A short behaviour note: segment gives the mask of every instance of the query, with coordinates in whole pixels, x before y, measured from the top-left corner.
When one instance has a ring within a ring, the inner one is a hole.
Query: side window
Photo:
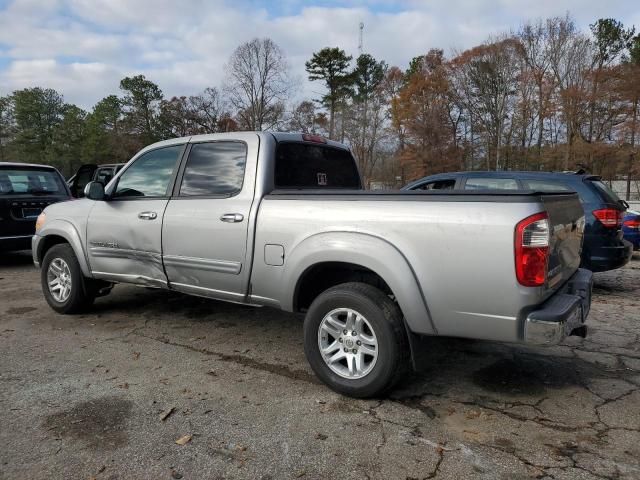
[[[162,197],[167,196],[167,192],[172,175],[180,154],[183,148],[183,144],[154,150],[142,155],[123,173],[118,182],[114,197],[118,198],[127,197]]]
[[[465,184],[464,190],[484,190],[488,189],[511,190],[518,190],[518,185],[515,179],[507,178],[493,178],[487,177],[485,178],[479,177],[468,178]]]
[[[247,148],[245,144],[240,142],[223,141],[219,142],[203,143],[192,145],[186,164],[179,194],[181,196],[232,195],[237,193],[241,190],[243,182],[246,162]]]
[[[572,189],[560,182],[555,181],[543,180],[522,180],[525,189],[543,192],[556,191],[572,191]]]
[[[455,187],[455,179],[445,179],[441,180],[438,180],[422,184],[415,188],[415,190],[453,190]]]
[[[105,167],[107,168],[102,168],[98,169],[94,177],[96,181],[102,183],[103,186],[106,186],[113,177],[113,168],[109,167]]]

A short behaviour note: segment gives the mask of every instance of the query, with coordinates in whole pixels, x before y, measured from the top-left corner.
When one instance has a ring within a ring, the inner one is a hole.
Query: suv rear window
[[[616,193],[609,188],[605,183],[598,179],[588,180],[588,181],[595,186],[598,192],[603,200],[608,203],[618,204],[620,200]]]
[[[520,181],[523,182],[525,189],[540,192],[573,191],[569,187],[562,183],[557,181],[547,180],[529,180],[525,179]]]
[[[312,145],[303,143],[281,142],[278,146],[276,154],[275,177],[275,188],[292,189],[317,189],[321,188],[334,189],[361,189],[360,179],[352,154],[347,150],[326,146]]]
[[[25,194],[61,194],[68,195],[61,178],[55,171],[49,170],[23,169],[0,169],[0,195]]]

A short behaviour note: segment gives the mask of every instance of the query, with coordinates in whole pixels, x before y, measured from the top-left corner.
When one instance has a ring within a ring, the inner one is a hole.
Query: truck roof
[[[318,135],[311,134],[284,132],[258,131],[237,131],[235,132],[226,132],[220,133],[204,134],[175,138],[162,141],[149,145],[137,153],[139,154],[162,146],[167,146],[190,142],[200,142],[222,140],[240,140],[244,137],[255,135],[262,137],[269,135],[273,137],[277,142],[299,142],[321,144],[346,150],[350,148],[339,142],[327,139]],[[304,136],[312,137],[314,139],[310,140]]]
[[[580,182],[584,180],[598,180],[602,177],[596,175],[584,173],[564,172],[525,171],[482,171],[463,171],[440,173],[419,178],[408,183],[401,190],[408,190],[417,184],[421,184],[426,181],[445,179],[449,179],[453,177],[466,176],[479,176],[491,178],[527,178],[532,179],[536,178],[540,179],[542,178],[553,179],[551,178]]]
[[[56,168],[50,165],[34,164],[15,162],[0,162],[0,167],[15,168],[41,169],[56,171]]]
[[[481,175],[487,177],[493,177],[497,178],[504,177],[534,176],[545,177],[558,176],[564,178],[600,178],[599,176],[585,173],[565,172],[533,171],[490,171],[475,170],[471,171],[461,171],[440,173],[426,176],[416,180],[417,181],[421,181],[427,178],[435,178],[465,175]]]

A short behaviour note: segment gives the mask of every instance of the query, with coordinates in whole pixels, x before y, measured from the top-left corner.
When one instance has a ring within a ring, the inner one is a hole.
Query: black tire
[[[389,390],[406,371],[410,362],[409,346],[403,323],[403,317],[399,308],[386,294],[371,285],[360,283],[345,283],[328,289],[315,299],[307,312],[304,323],[304,345],[306,357],[316,375],[330,388],[342,394],[358,398],[365,398],[379,396]],[[340,376],[327,365],[321,354],[318,337],[320,325],[326,314],[337,308],[348,308],[356,311],[366,318],[374,331],[378,344],[378,357],[372,369],[361,378],[351,379]]]
[[[91,306],[96,296],[97,292],[93,281],[84,277],[81,270],[78,260],[72,248],[69,244],[57,244],[47,251],[42,262],[41,269],[41,283],[43,292],[46,300],[52,309],[59,313],[66,314],[78,313],[84,311]],[[69,269],[71,281],[70,295],[63,301],[57,301],[54,297],[49,288],[48,271],[51,264],[55,259],[61,259],[65,262]]]

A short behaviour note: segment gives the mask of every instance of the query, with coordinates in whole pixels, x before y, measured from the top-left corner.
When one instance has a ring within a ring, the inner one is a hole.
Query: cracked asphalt
[[[386,399],[356,400],[336,395],[317,381],[303,357],[301,317],[266,308],[257,309],[129,286],[117,286],[111,295],[98,300],[91,314],[60,317],[47,307],[28,253],[0,255],[0,479],[128,479],[132,478],[183,479],[335,479],[499,479],[639,479],[640,467],[640,255],[622,270],[597,274],[588,339],[570,338],[563,345],[545,348],[445,338],[429,339],[429,368],[406,378]]]

